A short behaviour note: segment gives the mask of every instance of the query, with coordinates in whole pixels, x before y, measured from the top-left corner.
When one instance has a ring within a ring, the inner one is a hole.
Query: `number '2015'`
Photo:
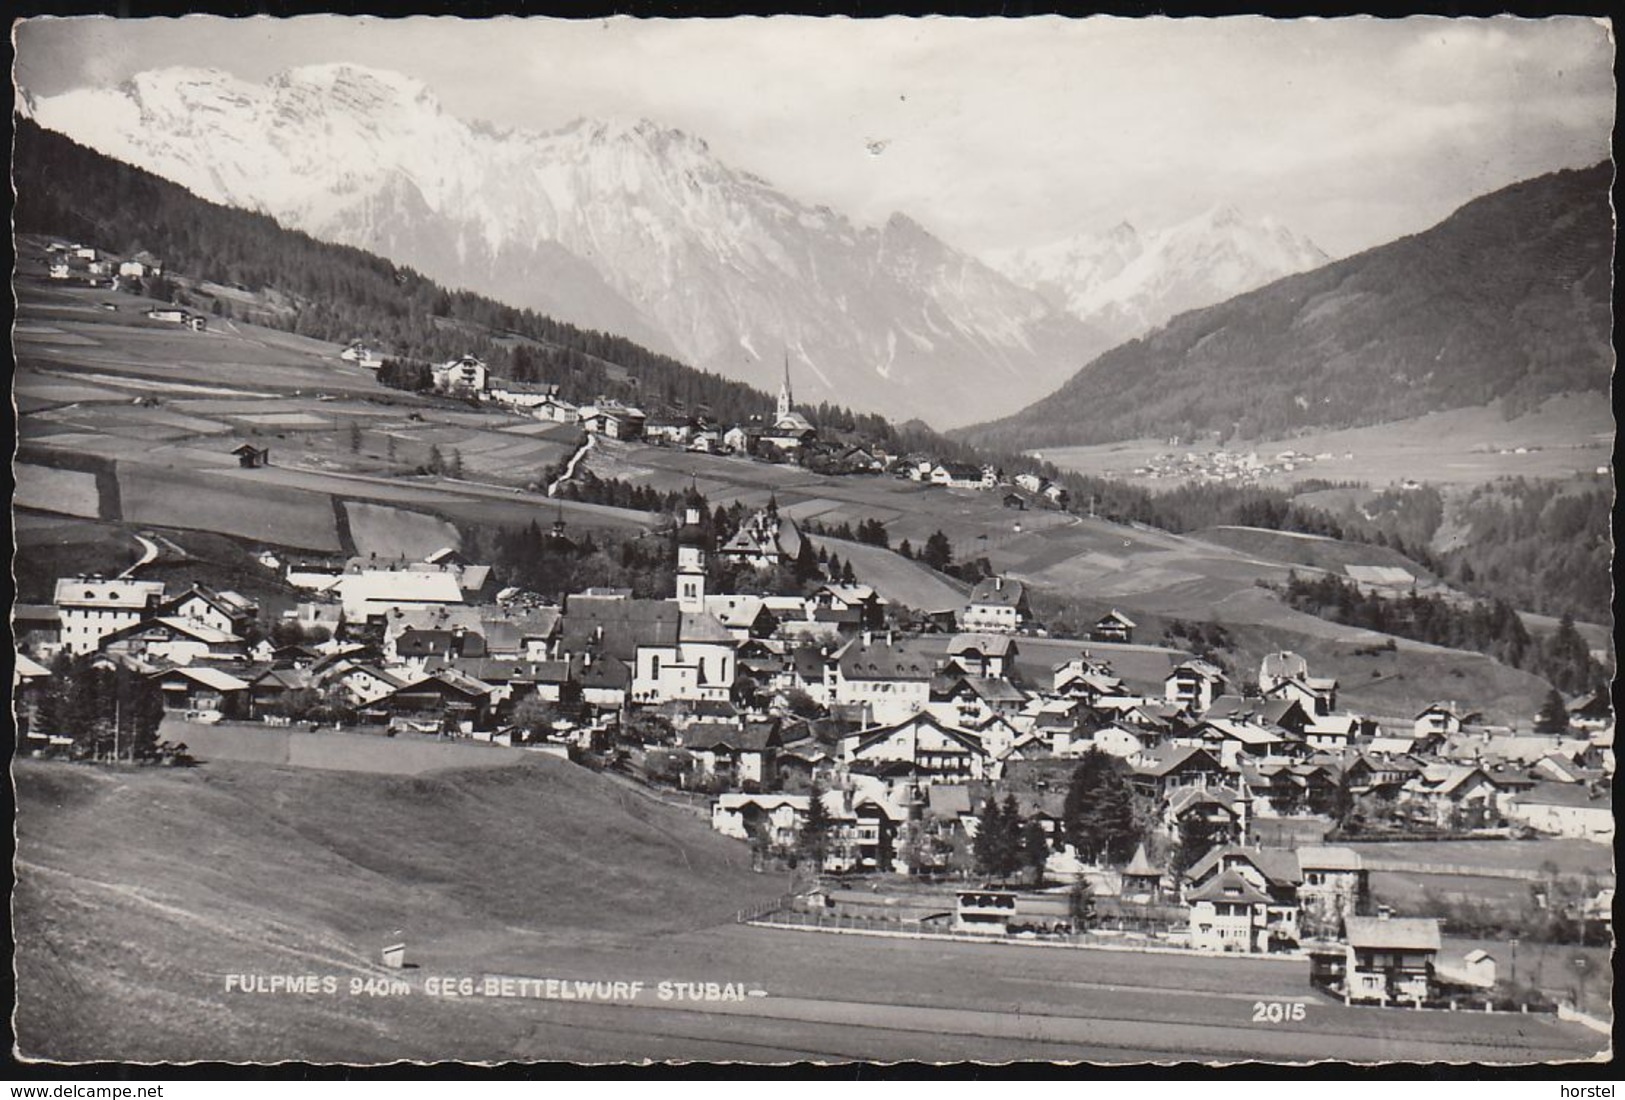
[[[1300,1022],[1306,1018],[1306,1006],[1303,1002],[1259,1001],[1253,1005],[1252,1022],[1277,1024],[1287,1022]]]

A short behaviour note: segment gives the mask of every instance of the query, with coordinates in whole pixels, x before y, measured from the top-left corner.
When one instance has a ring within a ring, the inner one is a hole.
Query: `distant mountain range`
[[[1316,244],[1268,218],[1249,219],[1233,206],[1215,206],[1186,221],[1146,233],[1124,221],[1104,234],[1081,234],[1045,246],[989,255],[988,260],[1017,283],[1037,289],[1045,298],[1111,338],[1115,344],[1140,336],[1180,313],[1208,306],[1287,276],[1323,266],[1330,259]]]
[[[591,328],[609,331],[736,379],[775,389],[788,353],[799,400],[835,402],[940,424],[960,423],[1037,398],[1110,343],[1107,338],[898,214],[880,228],[860,227],[829,208],[802,205],[755,177],[722,164],[697,137],[642,121],[631,125],[585,121],[548,133],[498,129],[449,116],[429,89],[410,78],[344,64],[293,69],[258,85],[216,71],[172,69],[142,73],[117,88],[81,90],[30,102],[28,109],[41,125],[181,184],[206,199],[265,213],[319,238],[361,247],[440,280]]]
[[[1610,200],[1612,166],[1603,164],[1529,180],[1473,200],[1434,228],[1172,319],[1167,326],[1097,357],[1055,393],[1009,417],[953,433],[974,444],[1025,449],[1212,432],[1249,438],[1278,437],[1299,428],[1360,426],[1501,400],[1508,416],[1557,392],[1607,394],[1613,367],[1611,286],[1614,228]]]
[[[409,77],[348,64],[292,68],[259,85],[213,70],[174,68],[141,73],[118,87],[84,89],[19,103],[40,124],[219,203],[268,214],[317,238],[362,248],[446,283],[631,340],[734,379],[773,389],[788,355],[799,401],[828,401],[946,427],[1013,410],[1050,392],[1091,358],[1183,309],[1203,305],[1325,258],[1313,246],[1274,226],[1249,223],[1223,209],[1159,234],[1114,233],[1099,247],[1077,240],[1002,258],[1007,274],[955,249],[902,213],[878,227],[861,226],[827,207],[803,205],[758,178],[720,162],[699,138],[654,124],[581,121],[553,132],[502,129],[448,115],[430,89]]]

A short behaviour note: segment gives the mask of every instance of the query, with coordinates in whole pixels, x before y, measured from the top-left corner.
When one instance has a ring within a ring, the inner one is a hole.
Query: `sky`
[[[1061,18],[848,20],[787,17],[705,20],[399,19],[328,16],[240,19],[191,16],[180,19],[35,19],[15,26],[16,82],[35,96],[119,82],[142,70],[180,65],[217,68],[256,82],[297,65],[346,61],[407,73],[430,85],[448,111],[465,118],[546,131],[580,118],[646,118],[703,137],[715,154],[805,202],[828,205],[868,225],[904,211],[950,242],[977,253],[1046,244],[1076,232],[1102,232],[1124,219],[1145,230],[1169,225],[1219,203],[1276,219],[1339,257],[1427,228],[1470,199],[1525,178],[1607,159],[1614,112],[1612,27],[1588,18],[1335,20]]]

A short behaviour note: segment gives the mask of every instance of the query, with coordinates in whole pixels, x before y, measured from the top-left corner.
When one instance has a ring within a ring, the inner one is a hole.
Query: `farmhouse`
[[[996,477],[991,468],[956,462],[937,463],[931,470],[929,479],[932,484],[954,488],[981,489],[993,488],[997,484]]]
[[[886,600],[867,585],[824,584],[817,588],[808,600],[809,608],[815,615],[817,611],[854,612],[856,624],[864,628],[877,629],[884,625]]]
[[[556,397],[559,387],[555,384],[532,384],[504,381],[490,382],[487,392],[491,401],[514,409],[533,412]]]
[[[184,665],[207,660],[247,660],[246,643],[236,634],[213,627],[196,620],[175,616],[157,616],[121,629],[103,637],[98,647],[105,652]]]
[[[165,709],[169,711],[195,711],[220,714],[229,718],[245,714],[248,698],[248,682],[223,670],[206,666],[179,666],[149,674],[161,689]]]
[[[383,353],[376,347],[367,341],[354,341],[341,352],[341,359],[348,362],[353,362],[364,368],[375,370],[383,366],[384,360]]]
[[[1135,622],[1114,608],[1095,623],[1090,632],[1090,640],[1098,642],[1132,643],[1132,633],[1136,626]]]
[[[545,397],[532,408],[532,415],[539,420],[568,424],[578,423],[581,419],[579,407],[573,403],[553,393]]]
[[[1475,719],[1478,715],[1458,709],[1454,702],[1435,702],[1426,707],[1416,716],[1414,724],[1414,733],[1416,737],[1447,737],[1460,732],[1465,724]]]
[[[147,616],[163,597],[165,588],[162,582],[78,577],[58,579],[56,586],[54,602],[59,614],[62,646],[71,654],[79,655],[95,651],[102,638],[118,630],[134,625]]]
[[[642,410],[619,402],[601,400],[597,403],[580,405],[578,413],[582,429],[591,434],[601,434],[609,438],[628,440],[639,438],[643,435],[646,417]]]
[[[233,591],[217,591],[195,583],[188,590],[160,602],[156,609],[159,614],[176,616],[208,626],[216,630],[243,636],[258,617],[259,608],[256,603]]]

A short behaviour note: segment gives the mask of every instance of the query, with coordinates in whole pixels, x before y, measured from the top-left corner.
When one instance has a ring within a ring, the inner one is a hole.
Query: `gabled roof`
[[[678,641],[681,619],[680,609],[675,601],[595,597],[574,594],[568,598],[563,619],[562,646],[568,652],[578,652],[597,647],[603,653],[625,661],[634,661],[639,646],[674,646]]]
[[[761,617],[768,612],[761,597],[750,595],[707,595],[704,600],[705,611],[725,627],[731,628],[748,629],[754,626]]]
[[[1114,608],[1095,622],[1095,626],[1120,625],[1127,628],[1133,628],[1138,625],[1127,616],[1118,610]]]
[[[865,647],[860,640],[853,640],[839,651],[838,662],[842,675],[848,680],[928,681],[934,673],[937,663],[928,644],[922,644],[918,639],[898,639],[889,644],[877,639]]]
[[[1353,849],[1340,846],[1306,846],[1295,849],[1300,869],[1304,871],[1321,870],[1360,871],[1364,865],[1359,853]]]
[[[1187,766],[1206,764],[1212,771],[1220,770],[1220,764],[1204,749],[1197,746],[1164,744],[1144,751],[1137,755],[1132,766],[1136,773],[1159,778]]]
[[[175,667],[153,674],[163,677],[178,675],[214,690],[225,692],[245,690],[249,688],[249,683],[219,669],[207,666],[189,665]]]
[[[928,711],[920,711],[906,719],[892,724],[867,728],[847,735],[843,740],[857,739],[851,752],[855,757],[874,745],[883,742],[905,727],[918,723],[931,726],[951,740],[958,742],[966,751],[978,755],[987,755],[980,737],[970,731],[948,725]]]
[[[1594,795],[1583,784],[1555,782],[1542,782],[1527,790],[1514,795],[1513,799],[1520,804],[1572,808],[1597,809],[1612,812],[1612,793],[1601,793]]]
[[[681,613],[679,625],[679,641],[691,643],[722,643],[731,645],[736,640],[727,628],[713,615],[703,612],[698,614],[688,613]]]
[[[973,633],[961,633],[955,635],[949,642],[946,652],[951,656],[969,653],[974,653],[986,656],[1008,657],[1016,647],[1014,638],[1007,634]]]
[[[43,678],[51,675],[51,670],[31,659],[28,655],[14,651],[15,659],[14,670],[17,677],[24,680]]]
[[[968,603],[972,605],[994,606],[1016,608],[1026,600],[1026,590],[1024,584],[1016,580],[998,577],[988,577],[978,582],[971,592]],[[980,478],[980,470],[976,474]]]
[[[1282,849],[1247,847],[1232,845],[1213,848],[1185,873],[1191,881],[1200,881],[1219,866],[1242,859],[1255,868],[1272,884],[1296,885],[1302,882],[1301,869],[1295,852]]]
[[[1394,949],[1435,952],[1440,949],[1441,941],[1439,921],[1431,918],[1392,918],[1349,916],[1345,919],[1346,938],[1351,948]]]
[[[1260,904],[1267,904],[1271,899],[1244,877],[1234,870],[1227,870],[1196,889],[1186,892],[1186,900],[1194,902],[1203,901]]]

